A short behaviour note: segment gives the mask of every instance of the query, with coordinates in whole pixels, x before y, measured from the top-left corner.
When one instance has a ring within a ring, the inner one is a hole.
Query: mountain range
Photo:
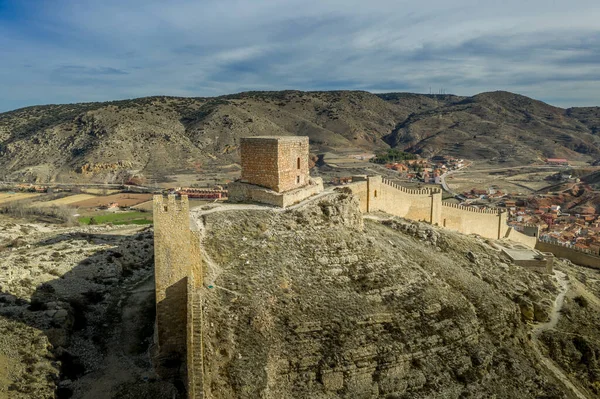
[[[238,145],[241,137],[257,135],[309,135],[312,152],[340,151],[375,152],[394,147],[423,156],[448,155],[494,164],[512,165],[527,164],[551,157],[590,162],[600,159],[600,107],[562,109],[524,96],[507,92],[488,92],[469,97],[450,95],[430,95],[406,93],[375,94],[359,91],[304,92],[299,91],[249,92],[210,98],[183,98],[162,96],[98,103],[33,106],[0,114],[0,177],[34,182],[113,179],[121,173],[138,174],[159,179],[171,174],[188,172],[239,161]]]

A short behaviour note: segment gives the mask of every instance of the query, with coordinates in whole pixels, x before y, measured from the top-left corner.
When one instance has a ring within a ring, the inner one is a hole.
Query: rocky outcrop
[[[507,264],[502,254],[479,239],[437,229],[425,224],[397,219],[357,221],[358,207],[352,198],[339,195],[284,213],[239,211],[203,215],[207,231],[204,247],[214,263],[208,273],[214,278],[201,290],[204,303],[205,385],[208,396],[216,398],[294,397],[329,398],[479,397],[517,397],[560,396],[559,391],[530,354],[527,325],[523,321],[519,297],[551,298],[556,291],[551,279]]]
[[[80,170],[82,174],[95,174],[108,171],[112,171],[113,172],[118,170],[132,168],[134,164],[130,161],[119,161],[112,163],[87,163],[82,166]]]
[[[138,373],[143,370],[145,351],[150,343],[146,340],[152,335],[154,300],[149,302],[149,309],[142,303],[131,307],[126,315],[121,316],[121,309],[127,306],[130,290],[141,281],[149,280],[152,284],[152,231],[138,226],[120,226],[64,227],[23,222],[2,218],[0,222],[0,399],[9,390],[9,398],[22,399],[83,397],[84,391],[93,397],[97,392],[94,382],[108,390],[131,379],[124,375]],[[107,369],[113,369],[120,379],[106,382],[103,376]],[[82,382],[88,374],[93,382]],[[117,338],[118,345],[114,341],[114,335],[122,335]],[[146,359],[146,367],[150,370],[150,362]],[[137,315],[143,310],[148,316]]]

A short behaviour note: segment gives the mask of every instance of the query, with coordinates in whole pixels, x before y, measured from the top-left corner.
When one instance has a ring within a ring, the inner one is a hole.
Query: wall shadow
[[[60,234],[38,242],[27,241],[21,247],[4,249],[26,257],[29,251],[47,248],[56,262],[69,262],[69,253],[83,251],[90,254],[65,273],[36,287],[30,298],[21,298],[8,291],[9,284],[0,289],[0,317],[8,321],[29,326],[43,332],[52,346],[51,351],[56,362],[57,375],[46,375],[57,384],[56,398],[78,397],[78,383],[86,379],[86,384],[93,380],[88,376],[107,374],[108,361],[121,360],[125,368],[128,361],[134,365],[135,372],[142,374],[140,381],[132,382],[132,392],[124,386],[114,397],[143,398],[173,396],[172,389],[161,387],[151,363],[155,316],[155,299],[153,277],[154,262],[153,253],[153,232],[151,228],[146,228],[133,234],[126,235],[98,232],[75,232]],[[13,384],[8,389],[12,391],[26,393],[27,388],[18,384]],[[113,397],[108,391],[104,397]],[[58,247],[66,248],[62,252]]]

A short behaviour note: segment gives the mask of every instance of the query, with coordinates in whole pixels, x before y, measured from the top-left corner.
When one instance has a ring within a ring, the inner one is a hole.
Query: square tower
[[[305,186],[309,183],[309,138],[305,136],[259,136],[241,138],[241,150],[242,182],[265,187],[279,193],[288,191]]]

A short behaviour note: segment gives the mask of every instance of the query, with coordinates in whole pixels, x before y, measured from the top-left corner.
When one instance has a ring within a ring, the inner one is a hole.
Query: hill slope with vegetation
[[[529,98],[506,92],[483,93],[472,97],[422,95],[406,93],[375,94],[353,91],[317,92],[284,91],[280,92],[250,92],[211,98],[154,97],[99,103],[35,106],[0,114],[0,177],[37,182],[82,180],[115,181],[137,175],[160,179],[169,174],[197,171],[201,168],[230,164],[239,160],[238,147],[240,137],[259,135],[308,135],[312,151],[381,151],[391,147],[425,156],[445,154],[471,159],[513,164],[529,163],[545,157],[564,157],[575,160],[588,161],[600,158],[598,127],[599,108],[557,108]]]

